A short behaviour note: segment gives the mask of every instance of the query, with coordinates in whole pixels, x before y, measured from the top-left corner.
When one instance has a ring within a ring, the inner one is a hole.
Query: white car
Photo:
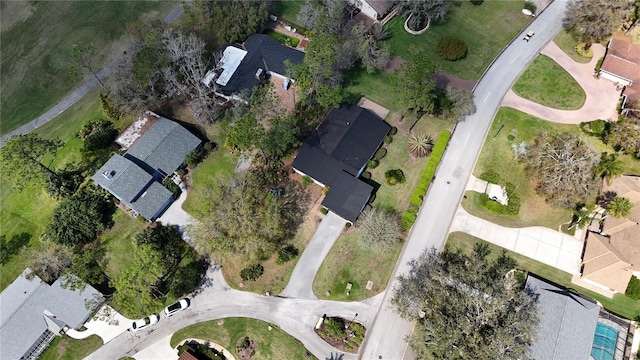
[[[155,324],[159,321],[159,317],[154,314],[152,314],[148,316],[138,320],[134,321],[131,327],[131,330],[135,332]]]
[[[175,303],[168,306],[164,309],[164,314],[167,316],[171,316],[189,307],[189,300],[185,298],[184,298]]]

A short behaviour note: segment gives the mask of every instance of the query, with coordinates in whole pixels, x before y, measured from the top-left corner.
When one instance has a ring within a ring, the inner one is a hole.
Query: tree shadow
[[[596,200],[597,205],[604,207],[606,207],[617,195],[617,193],[613,191],[607,191],[597,197],[597,202]]]
[[[32,235],[24,232],[19,234],[13,235],[11,238],[7,239],[6,235],[0,235],[0,247],[3,251],[0,251],[0,265],[3,265],[9,261],[12,257],[20,252],[28,243]]]

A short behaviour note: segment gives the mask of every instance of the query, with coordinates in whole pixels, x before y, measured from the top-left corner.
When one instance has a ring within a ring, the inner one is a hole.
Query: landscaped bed
[[[553,41],[556,45],[562,49],[573,61],[580,63],[588,63],[592,60],[590,58],[579,55],[575,49],[579,42],[570,34],[564,30],[562,30],[556,36]]]
[[[564,110],[576,110],[582,107],[586,99],[586,94],[582,88],[573,77],[550,57],[543,55],[538,55],[524,72],[513,86],[513,91],[521,97],[552,108]]]
[[[262,32],[265,34],[285,45],[296,48],[300,41],[298,38],[289,36],[285,34],[276,31],[272,29],[266,29]]]
[[[354,321],[336,317],[331,317],[323,320],[320,328],[314,331],[325,341],[334,347],[342,351],[353,353],[357,353],[364,339],[366,332],[366,328],[362,325]],[[354,320],[358,316],[354,316]]]

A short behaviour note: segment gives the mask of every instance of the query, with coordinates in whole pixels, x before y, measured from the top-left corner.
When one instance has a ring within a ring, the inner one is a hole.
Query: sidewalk
[[[511,107],[551,122],[570,124],[577,124],[581,122],[602,119],[612,121],[617,120],[616,106],[621,94],[612,83],[604,79],[597,79],[593,77],[594,68],[597,61],[605,54],[605,47],[599,44],[593,44],[594,55],[591,61],[586,64],[576,63],[553,42],[550,42],[540,53],[550,57],[571,74],[583,89],[586,95],[586,101],[582,108],[575,110],[561,110],[550,108],[520,97],[510,89],[502,102],[501,106]]]
[[[450,231],[461,231],[538,261],[571,274],[579,274],[583,246],[583,242],[569,235],[543,227],[507,228],[471,215],[460,206],[456,213]]]

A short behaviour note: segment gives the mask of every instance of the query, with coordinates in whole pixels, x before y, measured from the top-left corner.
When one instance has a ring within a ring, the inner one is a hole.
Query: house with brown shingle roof
[[[599,73],[600,77],[613,81],[617,85],[625,87],[623,94],[624,98],[623,109],[626,102],[628,108],[634,101],[640,101],[640,46],[628,41],[617,39],[612,39],[607,46],[607,51]]]
[[[587,232],[586,243],[582,263],[581,278],[603,285],[615,292],[624,293],[632,275],[640,276],[640,176],[621,176],[613,181],[611,185],[606,186],[603,191],[612,193],[619,197],[627,198],[634,206],[629,216],[624,218],[606,217],[601,232]]]

